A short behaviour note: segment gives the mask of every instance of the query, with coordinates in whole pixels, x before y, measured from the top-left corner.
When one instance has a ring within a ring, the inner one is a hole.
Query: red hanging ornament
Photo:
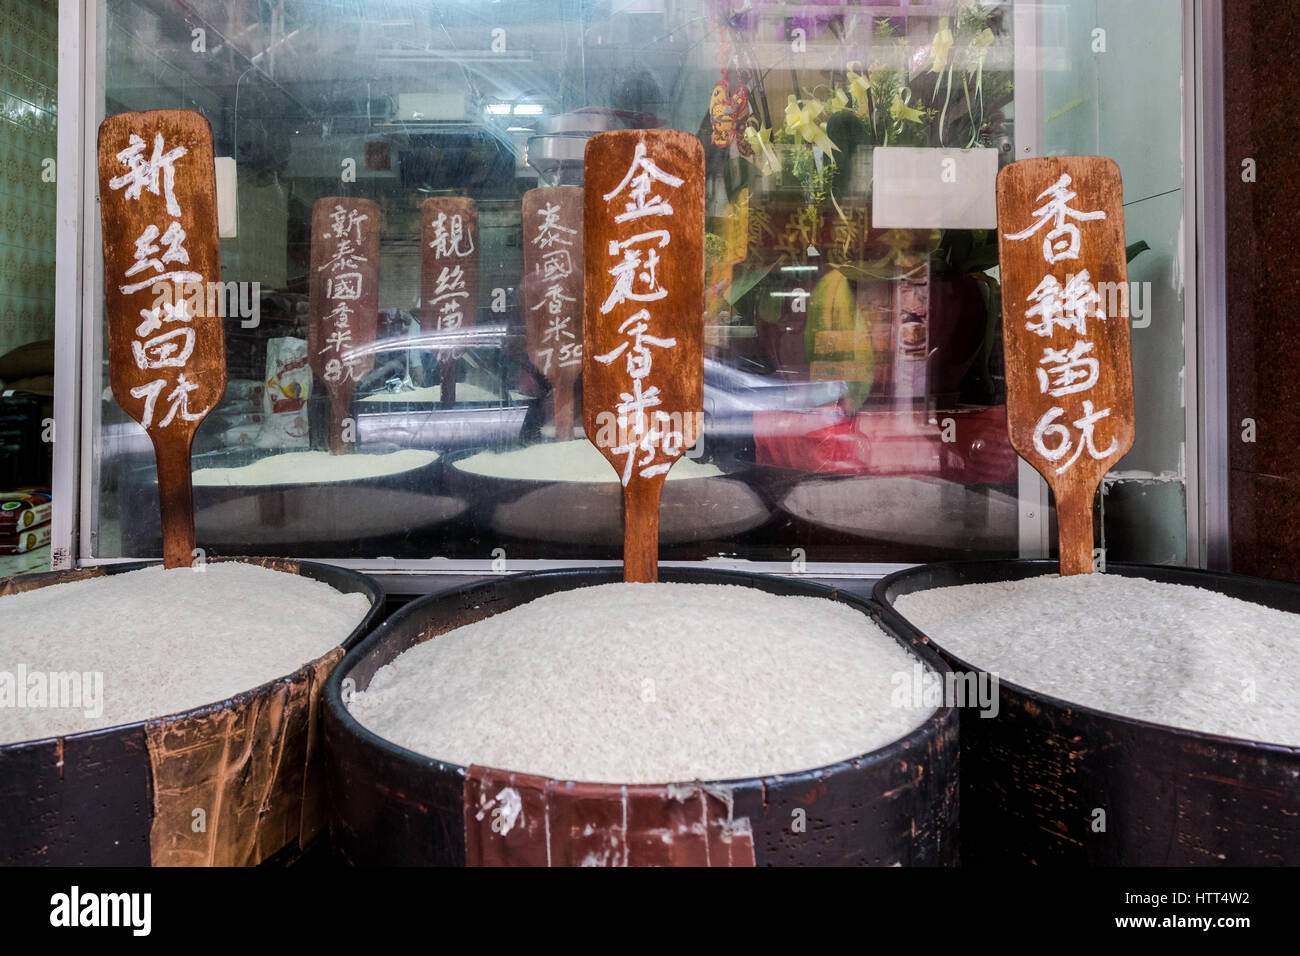
[[[742,153],[749,154],[749,148],[743,137],[743,130],[750,116],[750,107],[748,94],[742,83],[733,93],[728,78],[728,67],[731,57],[731,39],[728,21],[729,9],[726,14],[719,10],[719,22],[720,38],[719,58],[721,66],[721,78],[711,92],[709,108],[711,127],[711,143],[724,149],[739,142]]]
[[[712,131],[711,141],[715,146],[728,147],[737,142],[743,142],[741,132],[750,115],[748,95],[743,85],[732,92],[728,81],[724,76],[712,90],[710,101],[710,116]]]

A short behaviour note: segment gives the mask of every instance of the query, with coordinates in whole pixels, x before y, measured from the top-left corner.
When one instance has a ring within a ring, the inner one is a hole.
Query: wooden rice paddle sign
[[[1009,435],[1014,449],[1046,479],[1056,498],[1061,575],[1089,573],[1093,570],[1093,503],[1099,482],[1129,449],[1135,436],[1121,176],[1117,164],[1101,156],[1033,158],[1009,164],[997,176],[997,197]]]
[[[477,204],[473,199],[458,197],[432,197],[422,202],[422,251],[421,274],[422,326],[425,331],[452,332],[475,324],[478,296],[478,246],[479,238]],[[461,349],[444,349],[439,356],[441,375],[441,405],[449,406],[455,403],[456,366]]]
[[[669,130],[633,130],[597,134],[586,145],[584,213],[585,251],[583,386],[583,424],[588,437],[616,469],[623,486],[625,581],[656,582],[660,492],[669,470],[698,439],[703,423],[703,307],[704,161],[702,144],[690,134]]]
[[[212,132],[206,118],[192,111],[125,112],[108,118],[98,128],[98,169],[111,387],[118,404],[149,433],[156,455],[165,567],[191,566],[195,551],[191,450],[194,431],[224,393],[226,373],[221,312],[207,294],[208,284],[221,282]]]
[[[369,200],[327,196],[314,204],[311,228],[309,359],[314,375],[324,383],[330,398],[329,442],[331,454],[349,453],[356,443],[346,432],[345,419],[349,416],[356,385],[374,366],[374,353],[369,348],[375,340],[378,306],[378,267],[382,212],[377,204]]]
[[[549,381],[552,387],[556,441],[567,441],[573,438],[575,382],[582,366],[583,250],[583,191],[577,186],[540,187],[524,193],[522,204],[524,278],[522,283],[528,354],[532,363]]]

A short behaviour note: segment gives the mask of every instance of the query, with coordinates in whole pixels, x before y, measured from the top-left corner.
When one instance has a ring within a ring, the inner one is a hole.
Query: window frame
[[[99,3],[59,0],[58,155],[56,254],[56,375],[55,416],[59,438],[54,447],[53,490],[56,506],[52,528],[52,565],[55,569],[124,563],[134,559],[96,557],[96,414],[102,331],[96,318],[103,287],[96,260],[99,224],[95,186],[95,118],[103,108],[104,66],[99,55],[105,28]],[[1223,304],[1222,206],[1223,200],[1222,120],[1214,105],[1222,103],[1222,0],[1182,0],[1184,213],[1180,239],[1184,281],[1184,343],[1186,354],[1184,390],[1185,504],[1189,565],[1226,568],[1228,529],[1227,477],[1226,320]],[[1016,159],[1038,155],[1041,99],[1040,46],[1041,0],[1012,0],[1016,76]],[[441,588],[457,577],[503,573],[485,559],[340,559],[329,562],[371,574],[397,593],[419,593]],[[792,555],[792,561],[755,561],[720,557],[698,562],[664,562],[665,566],[697,565],[814,578],[878,578],[912,564],[877,562],[803,562]],[[1019,462],[1019,537],[1021,558],[1045,557],[1050,543],[1047,485],[1029,465]],[[618,566],[618,561],[539,559],[509,561],[506,572],[572,567]]]

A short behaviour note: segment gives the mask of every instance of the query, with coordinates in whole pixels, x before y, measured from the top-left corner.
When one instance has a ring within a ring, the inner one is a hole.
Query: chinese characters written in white
[[[464,321],[464,301],[469,295],[465,274],[460,265],[454,262],[442,266],[436,279],[435,288],[426,306],[435,317],[437,331],[450,331],[461,327]],[[466,229],[462,215],[439,212],[432,224],[433,238],[429,243],[437,260],[461,259],[474,252],[473,232]]]
[[[544,374],[552,374],[552,363],[557,369],[575,366],[582,362],[582,345],[577,340],[571,306],[577,296],[566,295],[566,281],[575,272],[571,249],[576,229],[562,225],[560,221],[561,208],[556,203],[547,203],[536,211],[540,221],[531,242],[542,255],[536,264],[534,280],[544,286],[539,301],[531,307],[532,311],[544,310],[545,322],[539,345],[534,354],[534,360]]]
[[[333,245],[323,263],[317,267],[317,272],[326,272],[325,295],[329,310],[325,318],[331,325],[319,354],[329,355],[321,375],[329,385],[346,381],[357,382],[362,377],[361,360],[353,349],[353,335],[351,319],[356,307],[348,305],[361,299],[364,291],[365,277],[360,268],[369,260],[359,252],[364,240],[363,225],[369,217],[355,209],[348,209],[337,203],[330,212],[328,229],[320,238]]]
[[[184,214],[174,191],[176,163],[189,152],[183,145],[167,149],[161,131],[154,136],[152,152],[146,155],[147,143],[138,133],[129,134],[128,146],[114,155],[126,171],[108,181],[110,190],[120,191],[124,200],[139,201],[146,192],[163,199],[168,221],[165,227],[149,222],[134,241],[133,263],[125,269],[119,291],[125,297],[167,282],[175,285],[175,295],[161,296],[151,308],[139,310],[140,321],[131,344],[134,361],[140,370],[161,372],[160,376],[130,389],[130,395],[145,402],[140,420],[145,429],[153,426],[159,398],[166,404],[166,411],[156,424],[163,429],[177,420],[199,421],[208,409],[192,410],[189,405],[189,395],[200,386],[184,374],[195,347],[194,315],[185,288],[204,281],[202,275],[185,267],[190,265],[189,251],[185,248],[186,234],[180,220]]]
[[[626,487],[634,472],[644,479],[667,472],[684,448],[682,429],[672,427],[673,417],[663,409],[660,388],[650,382],[655,349],[674,349],[677,340],[652,334],[652,313],[644,306],[623,319],[617,331],[626,338],[612,350],[592,358],[608,366],[623,356],[630,381],[628,391],[621,391],[615,411],[620,443],[612,449],[614,454],[627,456],[620,479]],[[628,171],[616,188],[602,197],[609,204],[622,194],[623,210],[613,216],[616,223],[653,217],[661,228],[648,229],[629,238],[608,242],[607,254],[617,261],[607,271],[614,281],[611,291],[599,311],[605,316],[626,304],[654,303],[669,294],[658,280],[659,250],[666,248],[673,238],[665,220],[673,217],[673,207],[657,191],[679,188],[684,180],[663,170],[647,154],[644,142],[638,142]]]
[[[1025,330],[1052,341],[1059,332],[1073,336],[1066,348],[1046,344],[1035,371],[1041,393],[1056,398],[1090,392],[1100,379],[1100,363],[1094,351],[1094,342],[1087,340],[1089,320],[1107,320],[1101,298],[1087,270],[1066,277],[1065,285],[1049,272],[1028,296]],[[1038,420],[1033,433],[1033,448],[1049,462],[1058,463],[1056,474],[1065,473],[1086,451],[1091,458],[1102,461],[1112,456],[1119,446],[1114,437],[1104,450],[1097,447],[1096,426],[1112,413],[1109,407],[1097,409],[1091,399],[1081,398],[1081,408],[1069,414],[1062,404],[1053,404]],[[1076,197],[1069,174],[1062,174],[1054,184],[1036,197],[1046,202],[1033,212],[1036,221],[1022,231],[1004,236],[1009,240],[1024,240],[1051,224],[1043,239],[1043,257],[1048,264],[1078,259],[1083,238],[1077,222],[1105,220],[1105,210],[1082,212],[1068,205]]]

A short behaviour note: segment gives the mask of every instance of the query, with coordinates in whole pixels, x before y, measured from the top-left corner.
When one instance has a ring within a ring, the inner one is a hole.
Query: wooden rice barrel
[[[281,559],[233,559],[308,577],[346,593],[362,593],[371,601],[368,614],[336,649],[285,676],[224,700],[172,715],[60,737],[0,745],[0,865],[47,865],[51,866],[248,865],[291,857],[322,830],[322,809],[319,707],[321,683],[345,653],[367,633],[383,613],[384,594],[377,584],[357,572],[321,564]],[[149,566],[143,562],[23,576],[0,582],[0,596]],[[195,808],[205,809],[203,829],[195,827]]]
[[[344,861],[356,865],[574,865],[596,851],[603,861],[633,865],[797,865],[802,864],[943,865],[955,863],[957,710],[942,706],[912,732],[883,748],[828,766],[766,778],[628,785],[552,780],[494,768],[457,766],[411,752],[370,732],[351,716],[343,700],[344,680],[356,691],[366,690],[376,671],[413,645],[552,593],[622,581],[621,568],[573,569],[514,575],[423,598],[403,608],[350,652],[325,685],[326,770],[332,845]],[[733,572],[661,567],[661,581],[741,585],[780,595],[804,595],[843,602],[875,620],[879,614],[873,605],[844,592],[802,581]],[[522,802],[521,825],[498,837],[479,811],[507,788],[515,789]],[[947,672],[944,663],[926,647],[915,654],[936,671]],[[806,816],[806,831],[791,826],[801,808]]]
[[[1300,865],[1300,749],[1169,727],[1074,704],[1000,680],[998,715],[987,719],[967,711],[961,722],[961,854],[966,864],[1189,865]],[[892,605],[900,596],[934,588],[1014,580],[1058,572],[1056,561],[1003,560],[928,564],[896,573],[879,581],[874,594],[890,627],[918,647],[934,647],[958,673],[978,670],[977,663],[960,659],[906,620]],[[1300,612],[1300,586],[1236,575],[1181,568],[1111,563],[1105,572],[1206,589],[1284,611]],[[1093,827],[1097,808],[1105,810],[1105,830]]]

